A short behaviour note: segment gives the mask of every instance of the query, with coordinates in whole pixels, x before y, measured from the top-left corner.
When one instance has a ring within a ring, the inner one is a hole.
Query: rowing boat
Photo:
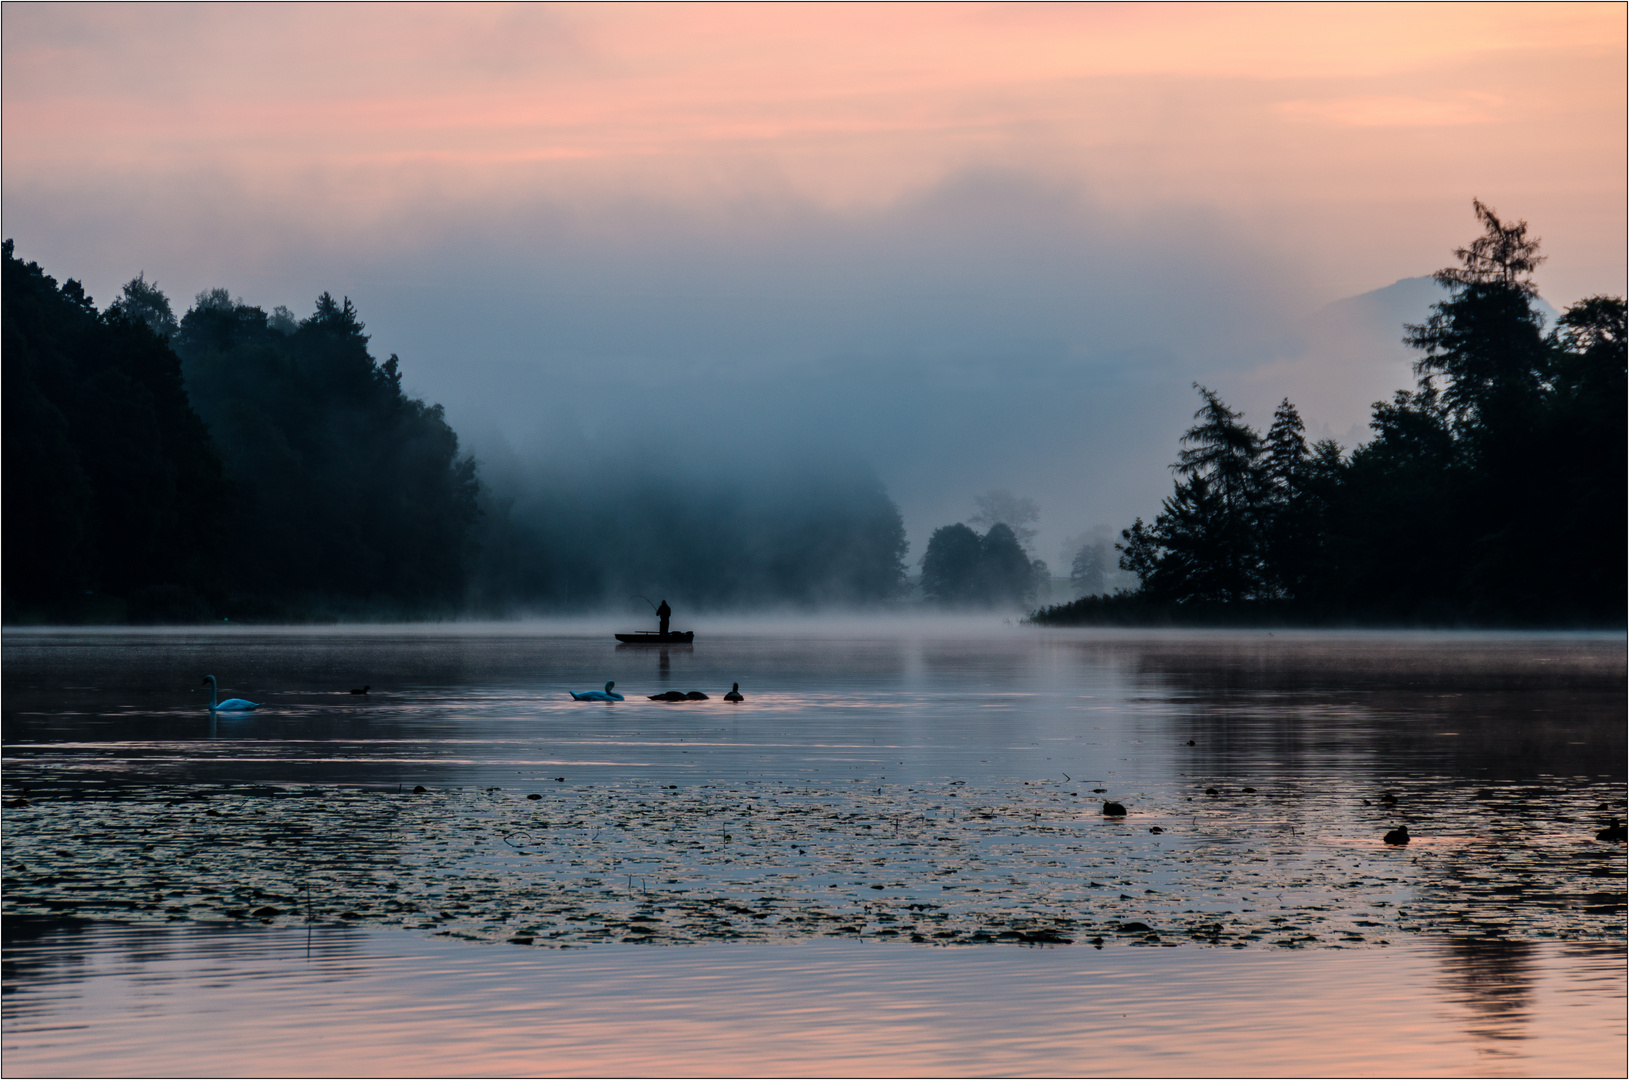
[[[618,641],[625,644],[651,645],[692,644],[695,631],[670,632],[665,634],[657,632],[643,632],[618,633],[614,635]]]

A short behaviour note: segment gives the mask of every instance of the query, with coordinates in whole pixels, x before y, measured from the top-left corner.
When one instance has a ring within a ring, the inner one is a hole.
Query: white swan
[[[573,699],[580,701],[624,701],[623,696],[613,692],[614,681],[608,681],[603,691],[588,691],[580,694],[576,692],[570,692]]]
[[[218,695],[218,685],[215,675],[206,675],[203,681],[212,686],[211,704],[207,707],[213,712],[220,711],[250,711],[258,708],[261,703],[256,703],[240,698],[230,698],[224,701],[217,701]]]

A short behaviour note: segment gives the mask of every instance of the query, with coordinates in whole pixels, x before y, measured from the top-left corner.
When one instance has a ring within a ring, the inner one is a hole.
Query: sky
[[[764,446],[869,459],[903,508],[916,559],[933,527],[970,516],[975,493],[1002,486],[1041,503],[1040,555],[1056,563],[1067,535],[1156,513],[1199,380],[1265,427],[1281,397],[1296,401],[1314,434],[1359,441],[1370,402],[1412,382],[1397,323],[1432,299],[1420,282],[1353,299],[1435,271],[1477,233],[1472,198],[1531,223],[1549,257],[1537,280],[1551,305],[1625,291],[1625,9],[1621,4],[1107,5],[224,5],[4,4],[0,219],[19,252],[107,303],[140,270],[183,309],[198,290],[222,285],[251,303],[306,313],[324,289],[357,302],[381,356],[399,352],[410,391],[443,404],[464,441],[487,462],[587,454],[629,444],[753,457]]]

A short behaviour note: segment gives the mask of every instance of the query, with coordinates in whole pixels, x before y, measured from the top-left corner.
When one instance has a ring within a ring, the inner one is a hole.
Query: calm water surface
[[[7,633],[4,640],[5,1048],[8,1072],[352,1072],[473,1072],[1623,1072],[1624,846],[1593,838],[1611,816],[1625,816],[1625,645],[1623,635],[1341,634],[1043,632],[985,621],[748,624],[709,620],[690,649],[616,648],[606,625]],[[265,705],[254,715],[210,719],[202,675]],[[629,700],[605,706],[569,700],[610,678]],[[706,691],[713,700],[673,705],[644,698],[667,689]],[[1417,839],[1388,849],[1379,834],[1405,823]],[[323,1037],[292,1046],[288,1034],[316,1023]],[[1127,804],[1125,820],[1103,817],[1103,799]],[[718,700],[737,681],[747,702]]]

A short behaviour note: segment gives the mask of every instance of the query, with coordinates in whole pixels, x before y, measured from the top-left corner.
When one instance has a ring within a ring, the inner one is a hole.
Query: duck
[[[1624,842],[1629,839],[1629,832],[1624,824],[1618,818],[1612,817],[1608,826],[1595,834],[1595,838],[1600,841],[1609,841]]]
[[[709,696],[699,691],[682,692],[674,690],[655,695],[646,695],[652,701],[676,702],[710,700]]]
[[[570,692],[573,699],[579,701],[591,701],[600,702],[623,701],[624,697],[613,692],[614,681],[606,681],[603,691],[595,690],[587,691],[582,693]]]
[[[366,684],[360,688],[353,688],[348,692],[353,695],[368,695],[371,689],[371,684]]]
[[[1385,833],[1383,837],[1383,843],[1393,846],[1400,846],[1407,845],[1411,838],[1406,825],[1402,825]]]
[[[1119,802],[1113,801],[1104,801],[1102,812],[1103,816],[1108,817],[1124,817],[1127,813],[1125,806]]]
[[[732,683],[732,690],[724,695],[723,699],[730,702],[738,703],[744,701],[744,697],[739,693],[739,683]]]
[[[208,707],[211,712],[226,711],[249,711],[257,709],[262,703],[257,703],[241,698],[230,698],[224,701],[218,701],[218,685],[216,677],[212,675],[206,675],[200,685],[207,683],[212,689],[211,703]]]

